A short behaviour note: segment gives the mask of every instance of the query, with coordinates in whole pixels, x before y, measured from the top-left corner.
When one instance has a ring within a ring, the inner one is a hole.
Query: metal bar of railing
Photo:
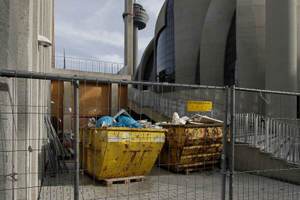
[[[269,148],[269,140],[270,126],[269,127],[270,123],[269,119],[266,119],[265,122],[265,127],[266,125],[265,132],[265,144],[264,151],[267,152],[268,152]]]
[[[79,199],[79,81],[75,81],[74,84],[74,174],[74,199],[77,200]]]
[[[254,134],[254,146],[256,147],[257,146],[257,142],[258,130],[258,124],[259,126],[258,121],[258,116],[255,116],[255,120],[254,127],[255,127]]]
[[[248,115],[247,113],[245,116],[245,135],[244,142],[247,142],[248,136],[248,128],[249,130],[248,123],[248,118],[249,120]]]

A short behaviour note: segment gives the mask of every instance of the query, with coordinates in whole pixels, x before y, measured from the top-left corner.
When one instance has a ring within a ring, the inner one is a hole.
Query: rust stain
[[[137,154],[137,152],[136,151],[131,151],[132,153],[132,155],[130,160],[131,164],[134,160]]]

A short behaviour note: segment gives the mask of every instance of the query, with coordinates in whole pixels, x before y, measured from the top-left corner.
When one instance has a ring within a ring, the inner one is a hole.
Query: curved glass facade
[[[227,86],[235,85],[237,82],[237,63],[236,44],[236,12],[235,12],[232,19],[230,29],[227,37],[226,48],[225,56],[224,71],[224,85],[229,85]]]
[[[169,0],[168,2],[166,15],[167,25],[161,33],[160,32],[159,38],[157,42],[157,54],[156,58],[157,68],[157,74],[156,74],[158,83],[159,82],[165,82],[174,83],[175,81],[175,58],[174,37],[174,17],[173,10],[174,0]]]

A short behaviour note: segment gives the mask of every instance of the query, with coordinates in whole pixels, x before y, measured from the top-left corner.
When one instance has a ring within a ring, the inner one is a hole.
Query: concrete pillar
[[[45,135],[44,122],[43,118],[46,112],[47,99],[49,103],[50,89],[49,81],[40,81],[29,79],[0,78],[0,128],[0,138],[4,141],[0,145],[1,152],[0,161],[0,190],[0,199],[38,199],[39,188],[41,183],[41,175],[43,168],[41,166],[42,157],[42,139]],[[47,68],[51,67],[51,48],[45,49],[43,47],[39,48],[37,39],[38,33],[50,38],[52,35],[52,16],[53,0],[40,1],[36,0],[16,1],[12,1],[0,0],[0,22],[0,42],[0,65],[2,69],[43,72],[47,72]],[[40,29],[40,23],[44,28]]]
[[[119,110],[119,105],[118,100],[119,102],[118,93],[118,87],[119,85],[115,83],[112,83],[111,86],[111,116],[114,116]]]
[[[127,66],[128,71],[128,75],[133,75],[133,32],[133,0],[125,0],[125,10],[123,14],[124,21],[125,25],[124,40],[124,66]]]
[[[297,0],[266,0],[266,89],[270,90],[274,90],[296,92],[297,90],[297,21]]]

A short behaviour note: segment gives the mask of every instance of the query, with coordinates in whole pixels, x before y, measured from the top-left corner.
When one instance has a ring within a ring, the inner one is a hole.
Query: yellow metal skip
[[[162,148],[165,141],[165,137],[166,129],[148,129],[126,128],[111,127],[107,128],[94,128],[82,130],[80,144],[80,164],[84,171],[99,180],[111,178],[146,175],[149,174]]]
[[[165,143],[159,158],[160,163],[166,165],[171,169],[176,171],[180,171],[184,170],[198,166],[208,165],[216,163],[220,159],[223,148],[222,141],[222,136],[223,124],[206,124],[202,125],[193,125],[181,126],[175,125],[165,126],[168,130],[166,137],[166,143]],[[229,129],[227,129],[227,139],[229,135]]]

